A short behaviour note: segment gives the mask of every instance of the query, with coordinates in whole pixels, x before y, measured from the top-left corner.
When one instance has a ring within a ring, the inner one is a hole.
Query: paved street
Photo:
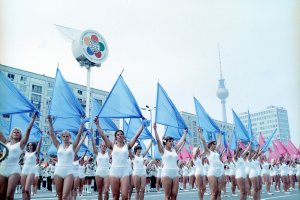
[[[299,190],[295,190],[290,193],[291,194],[286,194],[282,192],[278,193],[274,193],[273,195],[268,195],[265,193],[262,194],[262,200],[282,200],[291,199],[289,200],[296,199],[300,199],[300,192]],[[198,199],[197,191],[194,191],[190,190],[188,191],[179,191],[178,198],[180,200],[188,199],[191,200]],[[57,197],[55,197],[54,193],[47,191],[38,191],[37,195],[32,197],[32,199],[41,199],[46,200],[57,199]],[[163,199],[164,195],[163,191],[159,193],[155,192],[149,192],[145,194],[145,199],[148,200],[159,200]],[[82,197],[79,197],[76,199],[81,200],[92,200],[97,199],[97,193],[93,193],[91,194],[86,194]],[[238,197],[232,197],[230,193],[228,193],[230,197],[223,197],[223,195],[222,194],[222,199],[238,200],[240,198]],[[20,194],[16,194],[14,199],[22,199]],[[205,196],[205,200],[211,199],[210,198],[210,196]],[[133,192],[132,199],[134,199],[134,194]],[[229,185],[226,190],[229,191]],[[110,199],[112,199],[111,197],[110,195]]]

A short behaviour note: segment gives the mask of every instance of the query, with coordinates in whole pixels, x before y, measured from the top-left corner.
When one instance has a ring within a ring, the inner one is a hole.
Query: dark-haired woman
[[[179,185],[179,179],[178,174],[177,159],[178,155],[177,154],[178,149],[182,148],[183,144],[184,144],[187,133],[187,128],[184,132],[184,133],[181,138],[174,147],[174,140],[172,137],[168,136],[164,139],[163,144],[162,143],[158,135],[156,123],[154,123],[153,126],[154,131],[156,140],[157,141],[158,149],[162,157],[163,166],[161,174],[161,178],[166,200],[175,199],[177,198],[178,189]]]
[[[31,187],[33,183],[35,175],[35,167],[36,159],[39,154],[42,142],[42,136],[40,136],[40,139],[38,145],[36,145],[36,143],[31,142],[27,144],[27,150],[25,153],[24,159],[24,163],[21,174],[22,196],[22,198],[26,200],[31,198],[30,197],[31,191]]]
[[[132,161],[133,163],[133,174],[132,172],[133,179],[133,183],[136,190],[135,197],[136,200],[140,200],[139,199],[143,200],[144,198],[145,189],[146,183],[146,168],[144,164],[144,158],[147,154],[149,150],[152,145],[152,141],[151,141],[145,152],[141,153],[142,149],[143,148],[139,145],[135,146],[134,149],[134,156]]]
[[[28,141],[30,132],[32,128],[37,115],[37,113],[34,113],[30,122],[23,137],[22,138],[21,130],[18,128],[13,128],[10,134],[10,139],[9,137],[8,141],[0,131],[0,141],[4,143],[5,143],[9,150],[9,154],[7,158],[3,160],[0,166],[0,199],[14,199],[14,195],[17,184],[20,182],[20,176],[21,170],[19,164],[19,160],[20,156]]]
[[[112,158],[112,162],[111,167],[109,173],[109,181],[111,185],[112,190],[113,198],[115,200],[119,199],[120,193],[121,190],[122,199],[128,199],[128,195],[129,177],[127,161],[129,154],[129,150],[131,149],[142,132],[144,126],[142,125],[127,145],[124,134],[123,130],[119,130],[115,132],[115,145],[110,141],[104,133],[100,126],[98,117],[94,118],[94,122],[100,135],[108,148],[113,151],[111,152]]]
[[[219,141],[211,141],[207,144],[205,141],[202,131],[203,130],[199,127],[198,129],[199,135],[204,147],[204,152],[206,155],[209,161],[209,168],[207,173],[209,185],[210,185],[211,193],[211,199],[215,200],[216,199],[220,199],[221,195],[221,191],[222,183],[223,180],[222,177],[224,169],[223,163],[221,162],[219,153],[217,152],[220,147],[221,143],[221,134],[219,135],[218,140]]]

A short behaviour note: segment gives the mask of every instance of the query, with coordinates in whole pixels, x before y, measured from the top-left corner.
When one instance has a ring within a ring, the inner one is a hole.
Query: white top
[[[125,145],[124,146],[120,148],[116,145],[114,145],[111,155],[112,155],[112,162],[111,167],[124,167],[124,168],[128,166],[127,162],[129,154],[128,147],[129,146]]]
[[[197,167],[193,166],[189,168],[189,176],[191,176],[195,175],[195,172],[196,168]]]
[[[296,175],[299,176],[300,176],[300,164],[297,164],[297,169],[296,167],[297,170]]]
[[[178,157],[177,153],[173,149],[170,151],[169,151],[165,149],[163,154],[162,156],[162,160],[164,164],[163,167],[163,169],[177,169],[177,157]]]
[[[57,161],[58,159],[56,166],[71,167],[72,167],[73,159],[74,161],[74,156],[75,154],[73,149],[73,145],[71,143],[65,150],[62,143],[61,145],[60,143],[57,153]]]
[[[229,168],[229,174],[231,175],[235,175],[236,173],[236,167],[234,163],[232,162],[231,162],[228,164]]]
[[[189,170],[188,172],[189,169],[185,166],[183,166],[182,169],[182,176],[188,176],[189,174]]]
[[[35,152],[27,152],[26,150],[24,158],[24,166],[27,165],[25,166],[30,166],[34,167],[36,163],[36,156]]]
[[[262,163],[262,174],[270,174],[270,169],[269,168],[270,164],[266,162]]]
[[[236,171],[245,171],[246,170],[245,167],[245,160],[244,162],[243,158],[238,158],[236,162],[235,160],[235,163]]]
[[[223,165],[224,164],[220,161],[220,157],[219,153],[212,151],[210,151],[210,153],[208,157],[207,157],[209,161],[209,168],[211,169],[215,168],[214,169],[224,170]]]
[[[142,156],[139,156],[135,155],[133,161],[132,160],[133,164],[133,169],[145,169],[144,160]]]
[[[109,158],[108,152],[107,152],[103,154],[100,152],[99,151],[96,159],[97,165],[98,170],[99,169],[101,169],[105,168],[105,169],[109,168],[109,162],[110,156]]]
[[[203,172],[203,165],[201,159],[198,157],[197,156],[195,160],[194,158],[195,167],[196,167],[195,173],[198,174],[202,174]]]
[[[18,142],[14,144],[11,144],[10,142],[6,144],[7,147],[9,151],[9,153],[8,157],[4,160],[2,161],[1,165],[19,165],[19,162],[20,156],[22,153],[22,151],[20,147],[20,142]]]
[[[73,161],[73,164],[72,162],[74,172],[78,172],[79,170],[79,160],[75,161]]]
[[[284,163],[282,163],[280,168],[280,172],[281,176],[287,176],[288,174],[288,166]]]

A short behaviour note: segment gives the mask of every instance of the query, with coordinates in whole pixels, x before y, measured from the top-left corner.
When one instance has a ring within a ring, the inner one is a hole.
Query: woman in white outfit
[[[84,159],[85,156],[88,150],[86,150],[84,154],[79,158],[78,158],[77,154],[74,158],[74,160],[72,164],[73,166],[73,174],[74,178],[73,187],[72,196],[73,194],[73,200],[76,200],[78,191],[79,191],[80,178],[79,177],[79,166],[80,166],[79,162]],[[87,135],[86,133],[79,144],[78,143],[77,149],[80,149],[80,147],[85,139]],[[77,150],[74,151],[77,152]]]
[[[0,131],[0,141],[6,144],[6,145],[9,150],[9,154],[7,158],[3,160],[0,166],[0,199],[14,199],[14,195],[16,187],[20,181],[20,176],[21,170],[19,164],[19,160],[20,156],[26,145],[29,138],[29,135],[34,123],[37,114],[34,113],[30,122],[27,128],[23,137],[19,128],[13,128],[10,134],[10,138],[6,139]]]
[[[184,162],[186,161],[182,161],[179,166],[180,166],[180,167],[182,171],[182,186],[184,191],[188,191],[187,188],[187,184],[188,180],[189,170],[186,163]]]
[[[274,194],[270,192],[271,179],[270,176],[270,166],[271,168],[270,162],[269,164],[266,158],[267,157],[263,155],[262,157],[261,155],[261,164],[260,162],[262,169],[263,182],[266,187],[267,194],[271,195]]]
[[[51,138],[54,145],[57,149],[57,162],[55,166],[54,178],[56,189],[57,194],[59,200],[64,199],[72,199],[72,190],[74,178],[73,173],[73,163],[74,157],[78,150],[80,137],[83,129],[83,124],[81,124],[75,140],[73,145],[70,140],[72,135],[67,131],[63,131],[61,134],[62,143],[60,144],[55,135],[52,122],[52,117],[48,114],[49,132],[47,132]]]
[[[220,148],[221,142],[221,138],[222,140],[221,134],[219,134],[218,139],[218,141],[211,141],[207,144],[205,141],[202,131],[203,130],[199,127],[198,126],[198,130],[200,138],[204,147],[204,153],[207,157],[209,162],[209,168],[207,173],[208,181],[210,186],[211,194],[211,200],[220,199],[221,195],[222,183],[222,177],[224,170],[223,164],[220,159],[220,154],[216,151]]]
[[[121,190],[122,199],[128,199],[129,174],[128,170],[127,161],[129,155],[129,151],[133,146],[143,130],[144,126],[142,125],[128,144],[126,142],[123,130],[119,130],[115,132],[115,145],[110,141],[104,133],[100,126],[98,116],[93,120],[96,125],[99,133],[106,145],[111,151],[112,158],[112,162],[111,167],[109,173],[109,181],[111,185],[113,197],[114,200],[118,200],[120,195]]]
[[[39,180],[40,174],[40,167],[41,161],[39,160],[37,160],[37,162],[34,168],[36,169],[34,169],[35,171],[35,175],[33,185],[33,192],[32,196],[36,194],[37,192]]]
[[[231,184],[231,190],[232,196],[237,196],[236,191],[236,185],[237,187],[236,178],[236,167],[234,162],[233,161],[232,156],[230,153],[227,157],[228,164],[229,168],[229,173]]]
[[[35,165],[37,157],[39,154],[42,142],[42,136],[40,136],[40,139],[37,147],[36,144],[31,142],[27,144],[27,150],[25,153],[24,159],[24,163],[21,174],[22,196],[23,200],[26,199],[24,200],[30,199],[31,189],[32,184],[33,184],[35,173]]]
[[[195,168],[196,170],[195,165],[193,161],[194,160],[190,160],[188,163],[189,171],[189,175],[188,173],[189,177],[189,183],[191,190],[195,190],[194,185],[195,187]]]
[[[158,149],[162,157],[163,166],[161,174],[161,178],[166,200],[175,199],[177,198],[178,189],[179,185],[179,180],[178,173],[177,160],[178,156],[177,151],[178,149],[182,148],[183,144],[184,144],[187,133],[187,128],[184,132],[184,133],[181,138],[174,147],[174,142],[173,138],[168,136],[164,139],[163,144],[162,143],[158,135],[156,123],[154,123],[153,126],[154,131],[156,140],[157,141]]]
[[[133,174],[132,172],[133,179],[133,183],[136,190],[135,197],[136,200],[140,200],[139,199],[143,200],[144,198],[145,189],[146,183],[146,167],[144,164],[144,158],[147,154],[149,150],[152,145],[152,141],[151,141],[145,152],[141,153],[142,149],[142,147],[138,145],[134,147],[134,156],[132,161],[133,163]]]
[[[279,161],[281,165],[280,169],[280,173],[283,185],[283,189],[286,194],[287,194],[291,193],[287,190],[289,189],[288,186],[288,167],[285,161],[285,158],[283,157],[281,157]]]
[[[249,177],[251,182],[252,190],[252,196],[254,200],[258,200],[260,195],[259,191],[259,187],[258,174],[257,169],[259,165],[259,164],[256,160],[261,153],[261,149],[259,147],[256,152],[251,152],[251,148],[250,147],[249,152],[250,156],[248,158],[250,170]]]
[[[300,190],[300,160],[298,157],[296,160],[296,168],[297,170],[296,175],[298,182],[298,190]]]
[[[206,186],[204,179],[205,179],[203,168],[202,159],[202,155],[200,155],[200,147],[194,147],[193,150],[192,155],[193,153],[193,161],[195,164],[195,176],[196,184],[198,191],[198,196],[200,200],[203,200],[205,190]]]
[[[95,175],[95,179],[98,191],[98,200],[100,200],[105,199],[103,200],[108,200],[109,196],[109,169],[110,165],[109,161],[110,157],[109,153],[108,153],[106,145],[104,143],[100,143],[99,145],[100,149],[100,152],[99,152],[97,147],[96,147],[94,139],[92,137],[91,141],[92,139],[93,152],[95,156],[96,154],[96,160],[97,166]],[[104,197],[103,195],[104,192]]]
[[[162,167],[161,160],[157,159],[155,163],[156,171],[156,188],[157,192],[160,192],[161,182],[161,173]],[[299,173],[300,175],[300,172]]]

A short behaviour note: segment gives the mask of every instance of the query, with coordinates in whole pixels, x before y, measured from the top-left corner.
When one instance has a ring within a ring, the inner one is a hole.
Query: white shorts
[[[122,178],[128,176],[129,176],[129,168],[127,167],[111,167],[109,171],[109,176],[117,177],[118,178]]]
[[[224,170],[220,168],[214,168],[210,167],[207,173],[207,176],[211,176],[220,177],[223,175],[224,175]]]
[[[16,173],[19,174],[21,173],[21,169],[19,165],[17,164],[13,165],[0,165],[0,174],[5,177],[9,177],[11,175]]]
[[[253,178],[258,176],[257,173],[257,171],[255,170],[250,170],[249,177],[249,178]]]
[[[246,178],[246,175],[245,170],[236,170],[236,176],[235,174],[237,180],[238,177],[239,178]]]
[[[26,165],[24,165],[21,172],[21,175],[24,175],[35,174],[36,171],[34,167],[36,166]]]
[[[132,175],[135,176],[146,176],[146,169],[144,168],[140,169],[133,169]]]
[[[102,178],[109,176],[109,168],[97,168],[96,171],[95,176],[104,177]]]
[[[73,167],[72,165],[70,166],[56,166],[55,169],[54,176],[56,175],[62,177],[60,178],[65,178],[67,176],[71,174],[73,175]]]
[[[199,176],[197,175],[203,176],[204,174],[203,169],[201,168],[196,168],[195,172],[195,176]]]
[[[263,170],[262,171],[262,175],[266,175],[270,176],[270,171],[268,170],[269,171]]]
[[[167,176],[168,177],[173,179],[174,178],[178,177],[178,169],[166,169],[162,168],[161,177]]]

